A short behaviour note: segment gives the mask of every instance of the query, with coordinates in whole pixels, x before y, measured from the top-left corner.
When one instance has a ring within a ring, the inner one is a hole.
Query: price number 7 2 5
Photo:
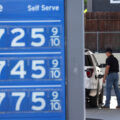
[[[31,28],[30,37],[31,35],[30,39],[31,37],[30,47],[43,47],[45,44],[46,42],[45,31],[46,33],[45,28]],[[14,28],[10,30],[10,35],[12,35],[12,39],[10,45],[12,47],[26,47],[26,45],[25,41],[21,41],[26,35],[25,30],[22,28]],[[57,27],[53,27],[51,30],[52,34],[52,38],[50,39],[50,43],[52,47],[56,47],[60,46],[60,41],[58,33],[59,33],[58,29]],[[0,39],[2,39],[2,38],[5,34],[6,33],[6,29],[4,28],[0,28]],[[14,36],[15,34],[15,38]],[[28,37],[27,39],[29,39]]]

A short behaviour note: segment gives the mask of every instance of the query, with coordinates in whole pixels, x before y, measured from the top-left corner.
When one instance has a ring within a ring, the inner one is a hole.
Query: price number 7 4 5
[[[44,66],[45,62],[44,60],[32,60],[32,68],[33,74],[32,72],[31,77],[36,79],[40,79],[44,77],[45,77],[46,73],[46,70]],[[10,75],[19,76],[20,76],[21,79],[24,79],[26,74],[27,74],[27,73],[24,68],[24,63],[25,65],[24,60],[19,60],[21,61],[18,61],[16,65],[11,69],[10,74]],[[2,71],[6,64],[6,61],[0,61],[0,73],[1,75]],[[39,71],[41,72],[37,73],[39,72],[36,73],[34,72]]]

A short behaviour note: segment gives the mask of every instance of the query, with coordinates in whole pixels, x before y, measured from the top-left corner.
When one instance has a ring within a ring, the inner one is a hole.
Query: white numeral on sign
[[[36,106],[34,105],[32,106],[32,110],[38,111],[42,110],[46,107],[46,103],[44,99],[45,98],[41,98],[45,96],[45,93],[43,92],[33,92],[32,95],[32,102],[35,103],[40,103],[40,106]]]
[[[0,106],[1,104],[4,99],[6,95],[5,93],[0,93]]]
[[[11,44],[12,47],[24,47],[25,45],[25,43],[23,42],[17,42],[25,36],[25,34],[24,30],[20,28],[15,28],[17,29],[13,29],[11,32],[12,34],[19,33],[21,35],[19,35],[13,39],[12,43]]]
[[[58,67],[59,63],[60,62],[56,59],[52,60],[52,63],[54,68]]]
[[[51,39],[51,44],[52,46],[56,46],[56,47],[60,46],[60,41],[59,37],[54,37],[52,38]]]
[[[25,93],[23,92],[16,92],[12,93],[12,96],[17,97],[18,97],[18,101],[17,99],[15,110],[18,111],[20,110],[20,107],[22,102],[25,97]]]
[[[53,27],[52,30],[53,36],[56,36],[58,33],[58,28],[57,27]]]
[[[0,61],[0,75],[6,63],[6,61]]]
[[[16,64],[16,65],[11,71],[11,75],[20,75],[20,79],[21,77],[23,79],[26,74],[26,71],[24,69],[24,61],[22,60],[20,61]],[[19,70],[18,71],[18,69],[19,69]]]
[[[32,41],[31,45],[35,47],[39,47],[43,46],[45,42],[45,38],[43,34],[40,34],[44,32],[44,28],[33,28],[32,31],[32,38],[36,39],[40,39],[40,41],[38,42],[34,42]]]
[[[54,100],[58,99],[59,95],[60,94],[56,91],[52,92],[52,95]]]
[[[39,79],[44,77],[46,73],[46,71],[44,67],[40,65],[44,65],[45,63],[45,61],[43,60],[33,60],[32,63],[32,70],[37,71],[39,70],[40,72],[40,74],[36,74],[34,73],[32,74],[32,78],[39,78]]]
[[[52,93],[53,99],[52,98],[50,105],[51,103],[51,109],[56,111],[61,110],[61,104],[59,98],[58,100],[59,94],[57,91],[53,91]]]
[[[56,69],[57,70],[52,70],[51,73],[52,78],[56,78],[56,79],[60,78],[61,74],[60,70]]]
[[[0,29],[0,39],[1,39],[5,32],[5,29]]]

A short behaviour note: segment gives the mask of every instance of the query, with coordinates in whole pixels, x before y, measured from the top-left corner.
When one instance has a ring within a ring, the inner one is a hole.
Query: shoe
[[[111,107],[105,106],[101,107],[104,109],[109,109]]]
[[[117,106],[116,109],[120,109],[120,106]]]

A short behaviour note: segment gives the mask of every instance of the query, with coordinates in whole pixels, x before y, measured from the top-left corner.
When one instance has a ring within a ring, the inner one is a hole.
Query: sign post
[[[84,0],[66,0],[65,6],[66,10],[65,14],[66,18],[66,25],[67,23],[66,30],[67,49],[67,87],[67,109],[67,120],[85,120],[85,96],[84,77]]]
[[[11,120],[15,120],[19,118],[19,120],[61,120],[65,120],[66,117],[65,112],[65,58],[64,35],[64,0],[5,0],[1,0],[0,3],[0,119]]]

